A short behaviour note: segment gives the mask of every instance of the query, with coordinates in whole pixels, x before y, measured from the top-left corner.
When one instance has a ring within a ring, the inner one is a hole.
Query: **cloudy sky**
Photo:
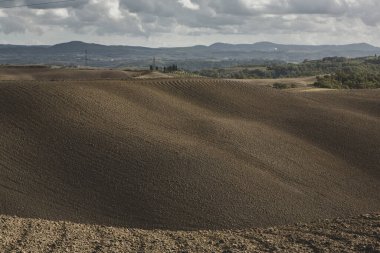
[[[259,41],[268,41],[291,44],[344,44],[360,42],[367,42],[380,47],[380,21],[379,0],[73,0],[65,2],[61,0],[0,0],[0,44],[54,44],[67,41],[78,40],[105,44],[136,45],[157,47],[166,46],[185,46],[199,44],[207,45],[216,42],[241,43],[253,43]],[[50,4],[41,4],[47,2],[57,2]],[[8,7],[19,6],[15,8]]]

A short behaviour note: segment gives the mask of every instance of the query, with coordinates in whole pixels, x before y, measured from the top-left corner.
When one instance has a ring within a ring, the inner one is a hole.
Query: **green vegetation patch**
[[[247,66],[241,66],[230,68],[208,69],[202,70],[197,72],[198,75],[216,78],[249,79],[254,78],[258,79],[263,78],[292,78],[312,76],[317,76],[317,82],[313,85],[316,87],[338,89],[355,89],[380,88],[380,57],[375,56],[351,59],[342,57],[329,57],[321,60],[305,61],[299,64],[287,63],[272,63],[267,65]],[[281,89],[288,88],[287,85],[277,83],[275,88]]]

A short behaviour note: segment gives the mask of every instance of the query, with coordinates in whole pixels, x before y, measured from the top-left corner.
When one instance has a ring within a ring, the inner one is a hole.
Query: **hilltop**
[[[305,59],[311,60],[334,56],[345,57],[359,57],[380,54],[380,48],[364,43],[344,45],[289,45],[277,44],[269,42],[261,42],[250,44],[236,44],[216,43],[209,46],[201,46],[166,48],[151,48],[136,46],[109,46],[78,41],[74,41],[50,46],[30,46],[0,45],[0,64],[39,64],[62,65],[85,65],[85,52],[87,49],[88,55],[88,64],[93,67],[136,67],[147,68],[151,63],[154,56],[157,60],[157,64],[161,65],[178,64],[182,69],[191,70],[198,70],[206,68],[221,67],[228,67],[241,64],[264,63],[268,61],[281,62],[301,62]]]

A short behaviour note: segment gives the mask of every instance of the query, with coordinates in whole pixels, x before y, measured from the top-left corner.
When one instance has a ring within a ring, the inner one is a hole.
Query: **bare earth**
[[[260,239],[270,237],[270,230],[251,230],[256,227],[271,227],[338,217],[345,218],[367,213],[377,213],[380,209],[380,90],[369,90],[298,92],[274,89],[260,83],[229,80],[172,78],[155,80],[79,80],[63,81],[23,80],[0,81],[0,214],[5,215],[67,222],[54,223],[2,218],[2,234],[6,233],[4,247],[12,253],[20,241],[26,240],[20,247],[34,247],[27,240],[42,240],[38,233],[52,234],[41,245],[60,248],[59,244],[74,246],[76,237],[80,247],[96,247],[91,235],[106,248],[112,238],[124,238],[130,236],[120,248],[153,247],[151,251],[174,247],[175,252],[185,246],[196,252],[197,243],[192,244],[192,235],[200,241],[200,251],[209,249],[224,250],[230,229],[236,236],[236,245],[226,245],[235,251],[242,244],[241,252],[253,249],[270,249],[272,244]],[[311,225],[310,229],[322,232],[310,232],[303,226],[288,226],[295,239],[285,236],[286,227],[280,227],[272,238],[278,245],[314,248],[312,238],[321,242],[316,247],[346,247],[354,251],[360,247],[371,247],[373,241],[378,240],[378,214],[366,218],[346,219],[347,229],[334,220],[331,224],[334,235],[327,235],[330,224],[322,221]],[[70,222],[127,228],[118,230],[104,227],[76,225]],[[166,232],[170,231],[209,231],[211,236],[198,232]],[[262,237],[257,237],[257,231],[265,231]],[[341,229],[355,232],[351,235]],[[82,244],[87,239],[93,243]],[[57,234],[68,242],[57,238]],[[166,240],[163,244],[160,235]]]
[[[54,222],[32,219],[24,219],[0,216],[0,252],[81,252],[85,253],[104,252],[231,252],[338,252],[380,252],[380,214],[373,214],[345,219],[322,220],[309,224],[299,224],[263,229],[229,230],[212,231],[208,230],[193,231],[144,230],[138,229],[116,228],[92,225],[84,225],[67,222]]]
[[[264,85],[269,86],[274,84],[272,83],[274,83],[295,84],[296,86],[301,87],[305,87],[312,84],[316,81],[316,77],[303,77],[299,78],[288,78],[268,79],[243,79],[233,80],[235,81],[245,83],[250,83],[256,85]]]
[[[80,80],[119,79],[131,79],[135,77],[139,76],[144,73],[140,71],[127,71],[104,69],[80,69],[60,68],[52,69],[48,67],[44,66],[0,66],[0,80],[14,80],[12,81],[19,80],[40,80],[52,81],[65,80],[67,81],[72,80]]]

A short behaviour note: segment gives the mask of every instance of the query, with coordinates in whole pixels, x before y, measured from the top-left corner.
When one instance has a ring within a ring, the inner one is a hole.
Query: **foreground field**
[[[314,92],[298,93],[277,90],[261,85],[231,81],[202,79],[164,79],[133,81],[74,81],[68,82],[28,81],[0,82],[0,214],[136,228],[181,230],[188,229],[241,229],[273,226],[312,221],[322,218],[346,217],[380,210],[379,162],[380,158],[380,90]]]
[[[208,230],[198,231],[180,231],[146,230],[83,225],[66,222],[56,222],[0,216],[0,252],[81,252],[85,253],[104,252],[252,252],[376,252],[380,252],[380,214],[358,216],[354,218],[327,220],[323,220],[309,224],[299,224],[263,229],[230,230],[212,231]]]

